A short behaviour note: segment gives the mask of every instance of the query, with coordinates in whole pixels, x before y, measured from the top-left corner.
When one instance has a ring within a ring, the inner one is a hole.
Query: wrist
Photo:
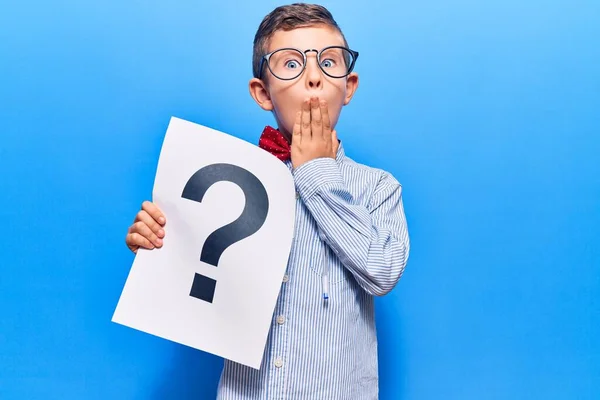
[[[338,166],[336,160],[330,157],[320,157],[308,161],[293,169],[293,175],[296,187],[300,195],[304,200],[308,200],[318,192],[321,188],[342,183],[343,179]]]

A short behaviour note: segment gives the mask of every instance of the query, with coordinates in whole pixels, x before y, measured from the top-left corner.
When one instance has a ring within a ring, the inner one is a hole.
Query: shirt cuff
[[[336,186],[343,183],[343,179],[336,160],[332,158],[327,157],[314,159],[303,164],[293,171],[294,180],[298,191],[300,195],[305,201],[310,199],[317,192],[324,187]]]

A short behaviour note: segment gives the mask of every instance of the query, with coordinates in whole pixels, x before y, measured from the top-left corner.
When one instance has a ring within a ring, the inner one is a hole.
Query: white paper
[[[167,218],[163,248],[138,251],[112,319],[117,323],[226,358],[256,369],[260,367],[273,312],[285,272],[293,235],[295,204],[294,182],[289,170],[280,160],[254,145],[216,130],[172,117],[165,137],[159,160],[153,191],[153,200]],[[186,184],[195,173],[204,167],[220,163],[230,164],[244,169],[256,177],[265,188],[268,199],[268,212],[260,229],[253,234],[231,245],[224,250],[217,266],[200,261],[201,250],[210,234],[240,217],[247,200],[241,188],[232,182],[218,181],[208,188],[201,202],[181,197]],[[217,280],[212,303],[190,295],[195,273]]]

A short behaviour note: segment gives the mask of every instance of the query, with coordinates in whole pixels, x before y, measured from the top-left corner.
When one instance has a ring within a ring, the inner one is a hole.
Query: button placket
[[[273,331],[274,338],[276,338],[272,349],[270,364],[273,371],[274,386],[277,387],[275,396],[280,399],[285,397],[287,374],[284,359],[289,356],[288,352],[289,346],[288,342],[290,333],[286,316],[290,310],[289,298],[294,289],[293,285],[288,284],[291,279],[289,273],[294,273],[292,270],[298,258],[297,249],[297,242],[298,228],[297,224],[298,218],[298,213],[302,213],[302,202],[297,200],[295,206],[296,220],[294,227],[290,258],[288,261],[290,270],[286,271],[282,279],[281,297],[281,302],[278,306],[275,312]],[[300,195],[296,190],[296,199],[300,200]]]

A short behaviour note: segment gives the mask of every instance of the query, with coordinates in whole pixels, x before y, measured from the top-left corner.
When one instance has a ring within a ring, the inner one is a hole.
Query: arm
[[[302,165],[294,170],[294,177],[300,194],[318,226],[321,239],[327,243],[343,264],[353,275],[361,287],[371,295],[382,296],[390,292],[399,280],[405,268],[409,253],[409,240],[406,221],[403,208],[401,186],[391,175],[384,175],[378,184],[367,207],[356,203],[350,194],[334,159],[330,158],[318,158]]]

